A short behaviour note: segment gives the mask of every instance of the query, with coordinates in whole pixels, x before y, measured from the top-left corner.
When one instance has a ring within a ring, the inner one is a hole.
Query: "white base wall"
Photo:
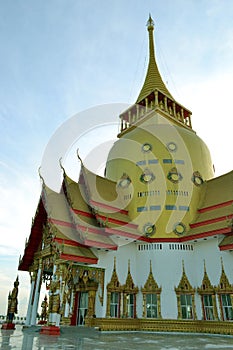
[[[106,287],[111,279],[114,263],[114,257],[116,257],[116,269],[120,284],[125,284],[128,271],[128,262],[130,259],[130,270],[134,283],[139,289],[137,296],[137,317],[141,318],[143,310],[141,287],[143,287],[148,277],[150,269],[150,260],[152,264],[152,270],[155,280],[162,289],[161,296],[161,314],[163,319],[177,319],[178,314],[176,294],[174,288],[177,287],[182,276],[182,261],[184,261],[185,272],[192,286],[196,288],[201,286],[204,273],[204,262],[205,260],[206,270],[212,285],[218,286],[222,270],[221,263],[221,257],[223,262],[223,266],[230,283],[233,283],[232,267],[233,265],[233,253],[228,251],[224,252],[220,251],[218,245],[222,237],[205,239],[196,242],[180,243],[158,243],[148,244],[132,242],[128,244],[120,246],[117,251],[95,251],[99,259],[98,267],[105,268],[105,285],[103,307],[97,297],[96,304],[96,317],[106,317],[106,310],[107,294]],[[197,291],[195,294],[195,300],[197,319],[202,319],[201,299]],[[218,309],[219,317],[220,313]]]

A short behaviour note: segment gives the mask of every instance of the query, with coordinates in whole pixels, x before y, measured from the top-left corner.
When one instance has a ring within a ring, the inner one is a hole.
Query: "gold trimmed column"
[[[90,291],[89,289],[88,296],[88,311],[87,316],[88,318],[92,318],[95,317],[95,303],[96,295],[96,291],[95,289],[91,289]]]

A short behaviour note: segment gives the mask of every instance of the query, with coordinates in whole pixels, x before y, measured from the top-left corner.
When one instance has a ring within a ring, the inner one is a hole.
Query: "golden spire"
[[[150,259],[150,274],[152,274],[152,263]]]
[[[166,95],[173,99],[172,95],[171,95],[163,81],[159,72],[155,58],[154,47],[154,41],[153,37],[154,23],[150,15],[149,14],[149,18],[147,23],[147,27],[149,34],[149,62],[146,77],[144,83],[137,100],[137,103],[144,99],[146,97],[153,91],[157,89],[159,90]]]

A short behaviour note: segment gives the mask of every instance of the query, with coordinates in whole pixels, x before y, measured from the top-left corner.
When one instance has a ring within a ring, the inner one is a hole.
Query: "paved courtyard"
[[[143,350],[174,350],[183,349],[187,350],[206,349],[210,350],[217,349],[225,350],[229,349],[233,349],[233,337],[224,336],[192,334],[172,334],[144,333],[136,332],[128,333],[124,332],[118,333],[102,333],[95,330],[82,327],[61,327],[61,336],[54,336],[40,335],[38,327],[22,330],[22,326],[17,326],[15,331],[7,331],[1,330],[0,349],[8,350],[12,349],[29,350],[35,349],[46,350],[58,349],[67,350],[75,349],[82,350]]]

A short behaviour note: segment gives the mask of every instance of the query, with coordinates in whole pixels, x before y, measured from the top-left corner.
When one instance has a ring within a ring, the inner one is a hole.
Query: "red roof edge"
[[[229,206],[229,205],[233,204],[233,200],[229,200],[231,201],[228,201],[220,203],[210,206],[198,209],[198,212],[201,213],[209,211],[220,208],[225,206]]]
[[[36,213],[33,224],[31,228],[31,232],[28,241],[27,245],[25,247],[24,254],[22,258],[19,263],[18,270],[27,271],[28,271],[30,266],[33,262],[34,255],[38,248],[42,239],[42,236],[43,226],[47,219],[47,213],[44,207],[42,197],[40,197]]]
[[[216,235],[224,234],[228,234],[232,232],[230,227],[226,227],[226,228],[204,232],[198,234],[194,234],[189,236],[183,237],[180,238],[180,241],[183,242],[193,240],[209,237]]]
[[[99,202],[92,200],[90,200],[90,205],[101,207],[106,209],[111,210],[114,212],[118,212],[125,215],[128,215],[128,211],[124,209],[122,209],[112,206]]]
[[[233,214],[229,215],[227,215],[215,218],[202,221],[190,224],[190,227],[193,228],[194,228],[210,224],[221,221],[228,219],[232,219],[233,218]]]
[[[225,244],[227,245],[219,246],[220,251],[231,250],[233,250],[233,244]]]
[[[79,256],[67,254],[62,253],[60,256],[61,259],[72,261],[83,263],[96,264],[98,263],[98,259],[96,258],[94,258]]]

